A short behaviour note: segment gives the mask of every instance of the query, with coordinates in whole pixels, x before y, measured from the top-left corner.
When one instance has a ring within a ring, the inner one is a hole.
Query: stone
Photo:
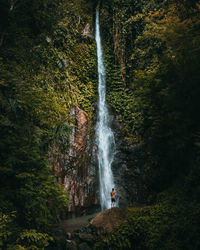
[[[71,107],[70,113],[75,122],[75,126],[73,127],[72,132],[70,139],[70,144],[72,145],[70,148],[70,156],[69,163],[72,167],[73,171],[72,171],[65,176],[64,184],[66,190],[69,195],[70,203],[68,210],[72,216],[75,215],[75,217],[85,215],[89,213],[91,209],[99,203],[97,192],[98,188],[97,187],[98,183],[97,172],[97,165],[92,163],[93,141],[92,137],[89,136],[94,128],[89,127],[90,122],[87,116],[87,113],[78,107]]]
[[[112,163],[112,168],[115,186],[116,196],[116,202],[117,206],[122,207],[128,207],[133,206],[137,203],[138,204],[143,204],[143,194],[144,193],[140,192],[141,186],[141,178],[142,172],[141,170],[145,163],[145,157],[143,147],[142,145],[123,137],[123,126],[120,122],[120,117],[115,116],[115,117],[112,123],[112,128],[115,134],[116,153],[114,159]],[[111,114],[114,111],[110,110]]]
[[[74,240],[70,242],[67,242],[66,246],[66,250],[78,250],[76,242]]]
[[[68,232],[66,233],[67,239],[71,240],[72,236],[71,232]]]
[[[126,214],[127,209],[123,208],[113,207],[115,208],[108,209],[104,211],[98,215],[93,219],[91,221],[88,226],[89,227],[91,227],[95,232],[96,233],[100,235],[100,234],[105,233],[110,233],[113,229],[115,225],[119,225],[120,224],[126,220]]]
[[[92,250],[88,245],[88,244],[84,242],[80,244],[79,245],[79,250]]]
[[[80,240],[85,242],[92,243],[94,240],[94,236],[92,234],[82,233],[83,234],[79,234],[79,236]]]

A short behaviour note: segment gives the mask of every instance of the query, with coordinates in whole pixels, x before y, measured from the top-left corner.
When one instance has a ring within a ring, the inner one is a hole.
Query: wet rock
[[[77,246],[76,241],[72,240],[74,241],[68,242],[67,242],[66,246],[66,250],[78,250]]]
[[[80,240],[85,242],[92,243],[94,240],[94,236],[92,234],[82,233],[83,234],[79,234],[79,236]]]
[[[128,140],[127,138],[123,138],[122,133],[123,129],[123,125],[118,121],[121,120],[117,117],[113,118],[112,127],[115,135],[116,151],[113,163],[112,164],[112,168],[114,179],[116,194],[117,205],[120,207],[124,207],[133,206],[137,204],[142,204],[143,200],[142,194],[140,193],[141,187],[141,176],[142,174],[141,169],[145,163],[145,158],[144,151],[141,145]],[[112,110],[109,111],[112,113]]]
[[[72,236],[71,232],[68,232],[66,233],[67,239],[71,240]]]
[[[76,125],[73,129],[70,140],[71,146],[69,154],[70,158],[69,163],[72,167],[73,170],[65,176],[64,184],[67,191],[69,195],[70,200],[69,211],[72,215],[79,216],[85,215],[91,212],[92,208],[96,209],[95,206],[98,206],[97,189],[98,182],[97,171],[97,165],[92,163],[93,153],[93,137],[91,136],[94,132],[89,124],[90,122],[88,118],[86,113],[78,107],[72,107],[70,114],[74,118]]]
[[[93,219],[91,221],[88,226],[88,227],[92,228],[95,233],[99,234],[99,235],[103,233],[108,233],[112,231],[114,226],[120,224],[126,220],[126,211],[128,211],[124,208],[120,208],[116,207],[104,211],[98,215]]]
[[[91,122],[88,117],[86,112],[76,106],[75,106],[70,109],[70,114],[74,121],[73,126],[70,137],[70,145],[69,153],[65,154],[61,153],[59,147],[55,145],[52,145],[49,151],[49,155],[48,159],[51,166],[52,166],[53,174],[55,175],[58,182],[64,184],[66,190],[69,195],[70,203],[68,210],[68,218],[80,216],[96,212],[99,208],[99,200],[97,191],[98,189],[98,173],[96,151],[94,144],[94,126],[91,126]],[[59,215],[57,220],[60,221]]]
[[[94,249],[94,246],[99,237],[105,234],[112,232],[113,228],[117,225],[119,225],[122,223],[126,221],[127,215],[127,208],[120,208],[116,207],[104,211],[99,214],[90,221],[86,226],[82,226],[80,225],[79,229],[77,229],[73,231],[68,231],[69,228],[67,228],[62,224],[61,223],[59,227],[62,229],[62,234],[58,234],[60,238],[56,238],[56,241],[54,245],[55,247],[51,249],[61,249],[78,250],[82,249],[87,250]],[[60,228],[55,228],[55,229],[54,233],[52,230],[52,235],[53,235],[55,239],[55,233],[57,233],[59,229]]]
[[[80,244],[79,245],[79,250],[92,250],[88,245],[88,244],[84,242]]]

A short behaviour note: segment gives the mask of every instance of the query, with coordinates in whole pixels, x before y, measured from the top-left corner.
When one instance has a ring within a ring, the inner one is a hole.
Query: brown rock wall
[[[90,137],[91,132],[88,127],[89,123],[87,115],[84,111],[77,107],[73,107],[71,110],[71,114],[75,121],[75,128],[71,137],[71,142],[70,163],[73,167],[73,170],[69,174],[65,176],[65,182],[64,180],[65,187],[70,196],[70,202],[69,211],[75,213],[75,215],[79,215],[88,213],[89,206],[90,207],[98,204],[98,201],[96,193],[97,179],[96,167],[91,165],[91,154],[93,145],[93,141]]]
[[[94,130],[93,132],[91,127],[89,130],[89,121],[86,113],[78,107],[72,107],[70,113],[74,121],[74,126],[72,129],[70,139],[70,146],[68,154],[62,154],[59,149],[56,145],[52,145],[49,151],[49,161],[52,166],[53,173],[56,177],[58,182],[64,184],[66,190],[69,195],[70,202],[69,209],[69,218],[71,212],[72,216],[77,216],[86,214],[90,212],[95,212],[97,207],[98,207],[99,201],[97,197],[98,183],[97,169],[96,158],[96,153],[94,145],[93,138]]]

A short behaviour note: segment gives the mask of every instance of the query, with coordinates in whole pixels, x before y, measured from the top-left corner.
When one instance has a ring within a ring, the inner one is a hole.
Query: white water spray
[[[103,60],[103,55],[102,51],[100,31],[99,18],[99,7],[97,7],[96,14],[96,32],[95,36],[97,48],[98,78],[98,92],[99,96],[98,107],[98,119],[96,128],[96,132],[98,149],[98,161],[99,171],[100,191],[100,195],[101,209],[104,210],[110,208],[111,204],[110,197],[110,193],[114,185],[113,176],[111,168],[111,165],[113,161],[115,150],[115,144],[114,135],[109,125],[109,116],[107,107],[106,102],[106,77],[104,65]]]

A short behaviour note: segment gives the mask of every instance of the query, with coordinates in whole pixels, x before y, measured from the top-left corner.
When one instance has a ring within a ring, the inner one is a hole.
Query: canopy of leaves
[[[48,162],[50,148],[55,144],[60,155],[67,155],[70,145],[69,139],[71,127],[76,125],[70,116],[70,107],[77,106],[86,112],[91,126],[94,115],[94,104],[96,98],[96,49],[94,40],[82,37],[82,33],[86,24],[92,24],[92,3],[84,0],[65,1],[61,0],[39,0],[33,1],[19,0],[0,2],[0,76],[0,173],[1,177],[0,190],[0,207],[1,217],[0,248],[7,249],[41,249],[48,245],[52,239],[46,233],[51,225],[66,216],[68,201],[68,197],[63,185],[57,182],[52,174],[52,169]],[[68,168],[64,164],[63,168]]]
[[[199,132],[200,122],[199,117],[200,107],[199,103],[200,87],[200,67],[199,63],[200,57],[200,19],[199,12],[200,8],[199,1],[125,1],[104,1],[102,11],[104,44],[105,58],[107,67],[108,83],[108,94],[107,98],[123,128],[123,138],[130,144],[138,144],[142,149],[144,159],[140,160],[135,152],[134,163],[129,167],[130,171],[139,167],[140,171],[136,183],[138,190],[141,194],[140,201],[154,205],[150,206],[147,210],[141,209],[142,216],[133,212],[134,224],[131,220],[123,226],[110,237],[104,239],[100,249],[199,249],[199,236],[194,232],[199,232],[198,222],[194,223],[196,216],[199,212],[199,195],[200,185],[199,156]],[[178,189],[182,189],[182,195],[178,193],[176,202],[170,202],[171,196],[168,192],[176,193]],[[157,209],[157,202],[163,192],[163,196],[166,201]],[[162,210],[170,211],[166,217]],[[151,217],[154,212],[156,217]]]

